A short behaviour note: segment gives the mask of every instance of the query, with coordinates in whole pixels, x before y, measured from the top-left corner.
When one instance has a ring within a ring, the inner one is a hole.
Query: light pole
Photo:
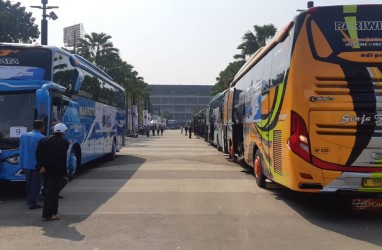
[[[35,8],[42,9],[43,11],[43,13],[41,23],[41,45],[47,45],[48,37],[48,23],[46,18],[49,17],[54,20],[55,20],[58,18],[56,14],[53,11],[48,14],[46,14],[46,10],[49,9],[60,8],[57,6],[47,6],[48,2],[48,0],[41,0],[42,6],[30,6],[31,8]]]

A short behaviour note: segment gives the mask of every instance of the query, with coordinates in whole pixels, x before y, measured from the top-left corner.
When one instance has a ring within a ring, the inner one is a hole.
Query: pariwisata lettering
[[[335,30],[378,30],[382,30],[382,21],[358,21],[354,23],[349,23],[338,21],[339,22],[335,22]]]

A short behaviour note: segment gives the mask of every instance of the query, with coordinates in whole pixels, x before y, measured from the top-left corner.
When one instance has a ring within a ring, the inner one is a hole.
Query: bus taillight
[[[310,151],[309,138],[305,122],[304,121],[296,112],[292,111],[291,112],[291,135],[288,141],[289,148],[295,153],[306,161],[311,162],[311,156]]]

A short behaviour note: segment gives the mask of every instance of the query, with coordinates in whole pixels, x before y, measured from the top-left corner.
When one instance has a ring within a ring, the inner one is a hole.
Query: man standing
[[[37,209],[42,207],[37,203],[38,196],[41,186],[41,177],[37,168],[36,167],[37,164],[36,159],[36,152],[37,146],[39,142],[45,136],[41,133],[44,131],[44,124],[42,120],[35,120],[33,123],[33,130],[29,132],[22,134],[20,140],[20,167],[24,170],[26,177],[27,203],[28,209]]]
[[[59,193],[68,179],[67,166],[67,151],[69,147],[69,142],[64,137],[67,129],[66,125],[62,123],[59,123],[54,126],[54,135],[51,135],[42,140],[38,145],[36,155],[37,159],[37,163],[42,172],[44,172],[45,178],[46,193],[42,216],[42,220],[46,221],[59,220],[58,211],[58,203]]]

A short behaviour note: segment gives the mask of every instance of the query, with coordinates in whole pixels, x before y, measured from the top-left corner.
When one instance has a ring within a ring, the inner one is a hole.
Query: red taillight
[[[288,144],[291,150],[306,161],[311,162],[310,146],[309,142],[309,138],[305,122],[304,121],[296,112],[292,111],[291,112],[291,135],[288,141]]]

